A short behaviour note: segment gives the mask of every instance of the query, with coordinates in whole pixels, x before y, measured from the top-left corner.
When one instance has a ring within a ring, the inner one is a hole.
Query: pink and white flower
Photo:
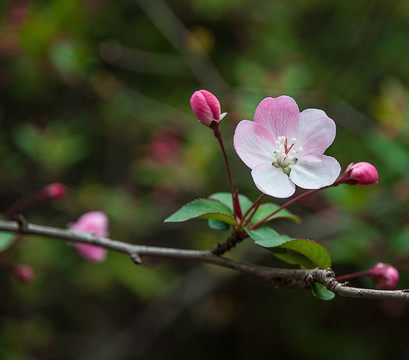
[[[237,126],[234,137],[234,147],[241,160],[252,170],[251,174],[258,189],[265,194],[279,198],[285,198],[294,194],[296,185],[306,189],[316,189],[333,184],[340,172],[340,164],[332,157],[323,155],[325,151],[334,141],[336,130],[334,121],[327,116],[324,111],[316,109],[306,109],[300,113],[297,104],[291,97],[285,96],[264,98],[255,110],[254,121],[243,120]]]
[[[106,215],[102,212],[98,211],[92,211],[84,214],[71,226],[71,229],[75,231],[89,232],[94,234],[97,237],[108,237],[108,219]],[[81,243],[75,243],[74,246],[81,257],[91,262],[98,263],[103,262],[106,258],[107,250],[99,246]]]

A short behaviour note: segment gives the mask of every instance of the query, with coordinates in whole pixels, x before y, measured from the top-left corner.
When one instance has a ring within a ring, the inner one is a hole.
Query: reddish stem
[[[368,276],[372,274],[372,269],[368,270],[366,270],[349,274],[347,274],[336,277],[337,282],[341,282],[358,277],[364,276]]]
[[[250,222],[260,205],[263,200],[265,196],[265,194],[261,194],[256,200],[249,208],[243,216],[242,220],[242,224],[238,224],[244,227]],[[248,219],[245,218],[249,215]]]
[[[44,192],[40,190],[40,191],[30,194],[23,198],[18,200],[9,206],[4,212],[4,216],[10,219],[12,219],[14,215],[18,214],[19,213],[25,209],[37,203],[42,201],[46,199]]]
[[[224,158],[226,168],[228,176],[230,188],[230,191],[232,195],[232,200],[234,213],[234,217],[240,219],[243,217],[240,205],[238,198],[238,193],[234,188],[229,164],[227,155],[224,146],[221,134],[217,123],[216,125],[212,127],[214,134],[220,145]]]
[[[45,200],[61,198],[65,193],[65,188],[63,184],[59,183],[53,183],[48,185],[36,192],[28,195],[18,200],[9,206],[4,212],[4,216],[11,219],[16,215],[20,213],[27,208],[32,206],[37,203],[45,201]]]
[[[269,220],[269,219],[280,211],[292,204],[307,196],[312,194],[320,190],[324,189],[325,188],[321,188],[319,189],[310,190],[292,199],[281,206],[263,219],[258,222],[250,227],[251,228],[248,229],[253,230],[261,225],[265,222]]]
[[[343,177],[339,178],[341,179],[336,180],[333,184],[317,189],[310,190],[297,196],[284,204],[260,221],[253,225],[248,229],[253,230],[261,225],[265,222],[269,220],[269,219],[280,211],[286,208],[290,205],[300,200],[301,199],[314,193],[328,188],[337,186],[343,182]]]

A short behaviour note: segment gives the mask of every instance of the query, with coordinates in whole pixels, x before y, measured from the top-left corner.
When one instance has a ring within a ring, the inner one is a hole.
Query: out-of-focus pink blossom
[[[174,203],[177,199],[178,194],[175,188],[175,187],[163,184],[155,184],[153,188],[152,187],[151,196],[153,201],[158,204],[163,205],[169,205]]]
[[[29,4],[30,1],[23,0],[21,1],[17,1],[13,2],[11,6],[7,17],[5,26],[10,29],[14,29],[16,30],[22,27],[26,21],[30,13]]]
[[[383,263],[378,263],[371,269],[370,269],[368,274],[371,278],[377,288],[382,289],[395,289],[399,279],[399,273],[397,269],[391,265]]]
[[[350,164],[347,168],[341,180],[341,182],[352,184],[364,185],[368,185],[378,183],[378,173],[376,168],[371,164],[367,162],[359,162],[355,164]]]
[[[20,50],[20,39],[18,34],[18,30],[25,24],[30,12],[29,7],[29,1],[22,0],[18,1],[10,2],[10,6],[9,9],[5,9],[6,13],[1,15],[5,15],[4,21],[2,26],[0,30],[0,54],[10,57],[17,55]]]
[[[84,214],[72,225],[71,229],[75,231],[89,232],[94,234],[97,237],[108,237],[108,224],[109,222],[107,216],[103,212],[97,211],[92,211]],[[79,243],[75,243],[74,246],[79,254],[87,260],[91,262],[98,263],[103,262],[106,258],[107,250],[99,246],[87,244]]]
[[[382,300],[381,305],[383,311],[388,317],[395,318],[399,318],[403,316],[407,311],[407,303],[400,300],[384,299],[386,300]]]
[[[43,190],[50,200],[51,199],[56,199],[60,198],[64,196],[66,192],[66,190],[65,186],[61,183],[53,183],[43,188]]]
[[[193,112],[198,119],[200,123],[210,127],[218,124],[222,120],[226,113],[221,114],[221,109],[220,104],[217,98],[210,92],[206,90],[200,90],[193,93],[191,97],[190,102]]]
[[[35,274],[33,268],[29,265],[17,265],[14,270],[14,276],[19,280],[24,283],[30,283],[34,280],[35,276]]]
[[[306,109],[300,113],[297,104],[291,97],[285,96],[274,98],[266,98],[260,102],[255,112],[254,121],[243,120],[237,126],[234,137],[234,148],[241,159],[252,171],[253,180],[260,191],[271,196],[279,198],[285,198],[294,194],[296,185],[306,189],[316,189],[333,184],[340,172],[340,164],[332,157],[323,155],[325,151],[334,141],[336,130],[334,121],[327,116],[324,111],[316,109]]]
[[[162,131],[158,131],[154,133],[152,141],[144,147],[144,157],[153,161],[159,164],[168,164],[173,163],[178,161],[180,147],[180,143],[179,138],[175,135],[169,132]]]
[[[18,54],[18,53],[20,49],[20,41],[18,35],[14,32],[7,32],[0,36],[0,53],[8,57],[12,57]]]

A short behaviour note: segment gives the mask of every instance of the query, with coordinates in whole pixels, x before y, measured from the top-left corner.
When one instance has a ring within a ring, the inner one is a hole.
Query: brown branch
[[[227,241],[222,243],[218,243],[208,250],[213,254],[216,255],[222,255],[234,247],[246,237],[247,237],[247,235],[234,232],[231,235],[227,240]]]
[[[62,229],[45,226],[37,225],[26,222],[22,228],[19,223],[12,221],[0,221],[0,231],[42,236],[72,242],[80,242],[99,246],[128,255],[136,263],[141,264],[143,257],[158,257],[172,259],[183,259],[216,265],[259,277],[277,286],[295,286],[301,288],[309,288],[315,281],[324,285],[331,291],[338,295],[345,297],[360,298],[409,300],[409,290],[384,290],[357,288],[344,285],[336,281],[334,272],[330,269],[290,269],[272,268],[225,258],[214,254],[209,250],[203,251],[136,245],[106,238],[98,238],[89,233],[75,231],[68,229]]]

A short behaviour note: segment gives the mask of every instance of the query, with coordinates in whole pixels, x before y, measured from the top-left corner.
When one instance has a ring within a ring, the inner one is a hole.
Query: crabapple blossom
[[[108,219],[106,215],[102,212],[98,211],[92,211],[84,214],[71,226],[71,229],[75,231],[91,232],[97,237],[108,237]],[[103,262],[106,258],[107,250],[101,247],[94,245],[79,243],[75,243],[74,246],[79,254],[88,261],[96,263]]]
[[[200,123],[210,127],[218,124],[223,118],[227,113],[221,114],[221,109],[220,104],[217,98],[210,92],[206,90],[200,90],[193,93],[191,97],[190,102],[193,112],[198,119]]]
[[[334,141],[336,130],[334,121],[327,116],[324,111],[316,109],[306,109],[300,113],[297,104],[291,97],[285,96],[274,98],[268,97],[261,101],[255,112],[254,121],[242,120],[237,126],[234,137],[234,147],[241,160],[252,170],[251,174],[257,187],[261,192],[277,198],[285,198],[294,194],[296,185],[306,189],[318,189],[333,184],[340,172],[340,164],[332,157],[323,155],[325,151]]]
[[[173,163],[177,163],[179,155],[180,149],[180,141],[178,137],[174,134],[168,131],[158,130],[153,135],[153,139],[144,147],[143,151],[143,155],[145,159],[150,161],[158,165],[170,165]]]

